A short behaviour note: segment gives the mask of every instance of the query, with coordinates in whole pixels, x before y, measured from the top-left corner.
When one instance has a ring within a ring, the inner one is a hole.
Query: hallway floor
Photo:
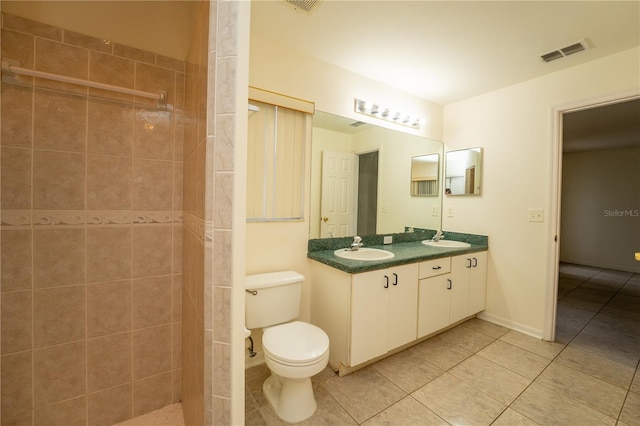
[[[472,319],[446,332],[340,379],[328,368],[313,378],[318,408],[314,416],[303,423],[310,425],[490,425],[640,425],[640,274],[629,273],[568,264],[561,264],[560,271],[556,342],[550,343],[477,319]],[[261,364],[246,371],[246,425],[271,425],[282,424],[262,395],[262,384],[269,374],[267,367]]]

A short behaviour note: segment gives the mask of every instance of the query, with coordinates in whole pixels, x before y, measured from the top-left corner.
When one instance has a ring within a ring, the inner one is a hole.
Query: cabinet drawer
[[[439,275],[442,274],[449,273],[451,268],[451,260],[450,256],[445,258],[436,259],[419,263],[419,278],[421,279]]]

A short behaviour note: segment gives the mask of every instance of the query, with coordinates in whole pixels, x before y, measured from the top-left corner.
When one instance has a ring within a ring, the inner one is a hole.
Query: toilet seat
[[[305,366],[316,363],[327,355],[329,347],[329,339],[326,333],[318,327],[311,324],[299,321],[297,321],[265,328],[262,341],[264,350],[266,355],[270,356],[273,360],[286,365],[295,366]]]

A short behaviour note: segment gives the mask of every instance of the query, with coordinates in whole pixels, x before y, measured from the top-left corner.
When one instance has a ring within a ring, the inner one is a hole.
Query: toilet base
[[[311,417],[316,412],[317,404],[313,392],[311,378],[297,379],[285,379],[273,373],[263,384],[263,392],[266,398],[280,419],[288,423],[298,423]]]

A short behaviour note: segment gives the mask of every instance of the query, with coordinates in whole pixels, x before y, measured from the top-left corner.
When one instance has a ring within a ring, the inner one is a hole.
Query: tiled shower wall
[[[205,132],[207,109],[207,71],[206,50],[208,38],[209,2],[200,2],[198,9],[187,59],[185,90],[184,173],[183,277],[183,344],[182,348],[183,366],[183,399],[182,404],[185,424],[204,425],[204,280],[205,258],[205,187],[204,176],[206,165],[206,142],[202,136]]]
[[[1,106],[1,289],[2,293],[1,386],[2,425],[23,424],[109,425],[180,400],[181,394],[182,150],[185,62],[4,14],[2,18],[2,58],[17,60],[22,67],[148,91],[167,90],[169,110],[155,109],[155,101],[22,76],[22,85],[2,83]]]
[[[183,363],[183,409],[186,424],[227,425],[232,423],[231,375],[232,363],[231,355],[232,263],[234,155],[236,113],[235,106],[237,47],[237,1],[202,1],[200,7],[187,62],[186,85],[184,158],[184,212]]]

